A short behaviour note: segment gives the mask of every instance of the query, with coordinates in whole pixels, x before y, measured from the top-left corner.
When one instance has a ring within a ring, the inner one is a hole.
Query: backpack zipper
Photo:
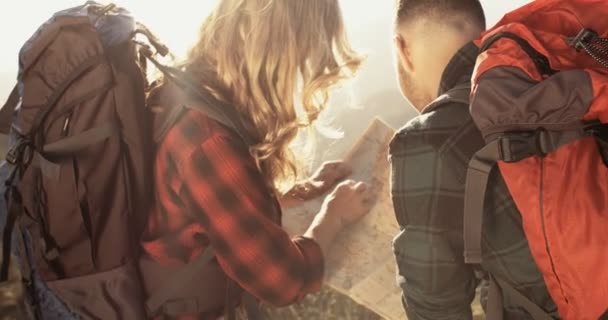
[[[539,204],[541,223],[542,230],[545,243],[545,247],[550,263],[553,275],[554,275],[562,292],[562,295],[568,304],[568,300],[564,293],[562,288],[561,281],[556,271],[555,264],[551,252],[547,235],[546,229],[546,225],[544,213],[544,200],[543,202],[544,177],[545,168],[544,162],[545,160],[542,156],[540,159],[540,183]]]

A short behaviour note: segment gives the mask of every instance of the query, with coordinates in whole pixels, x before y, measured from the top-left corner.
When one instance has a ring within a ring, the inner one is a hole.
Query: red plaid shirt
[[[162,264],[183,264],[191,261],[203,253],[209,244],[215,249],[217,261],[226,274],[244,289],[265,303],[277,306],[288,305],[321,288],[325,263],[318,243],[303,237],[290,238],[280,225],[281,218],[280,207],[255,164],[242,140],[234,133],[197,111],[189,111],[170,131],[158,150],[155,167],[156,206],[151,215],[143,244],[144,249],[151,258]]]

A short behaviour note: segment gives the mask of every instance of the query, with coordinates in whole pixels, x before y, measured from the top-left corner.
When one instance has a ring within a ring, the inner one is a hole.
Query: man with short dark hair
[[[398,267],[399,282],[403,290],[403,302],[410,320],[472,319],[471,305],[480,282],[488,279],[490,275],[510,283],[521,293],[557,319],[557,310],[547,291],[542,276],[532,258],[523,230],[520,215],[499,172],[495,170],[490,179],[484,222],[483,245],[484,262],[481,266],[465,265],[463,254],[463,216],[466,173],[471,156],[485,145],[468,112],[468,103],[471,76],[479,49],[471,42],[485,29],[485,16],[479,0],[402,0],[398,3],[394,42],[396,49],[399,80],[403,94],[421,114],[401,129],[392,141],[390,149],[392,169],[392,194],[395,212],[402,231],[394,239],[394,249]],[[491,303],[498,319],[533,319],[530,315],[509,296],[498,294]]]

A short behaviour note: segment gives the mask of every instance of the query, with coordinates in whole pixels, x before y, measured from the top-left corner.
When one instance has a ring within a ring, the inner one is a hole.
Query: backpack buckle
[[[511,133],[507,133],[499,138],[498,144],[500,160],[509,163],[517,162],[529,157],[535,156],[539,156],[543,157],[547,155],[547,139],[549,139],[549,135],[547,131],[541,128],[534,131],[530,131]]]
[[[28,164],[32,159],[32,150],[26,142],[19,142],[10,148],[5,158],[8,163],[12,165],[23,164]]]
[[[16,165],[19,160],[20,154],[19,149],[17,145],[11,147],[5,158],[6,162],[12,165]]]
[[[45,259],[50,262],[54,261],[58,259],[60,255],[59,251],[55,246],[51,244],[49,240],[44,238],[45,237],[41,237],[39,240],[40,246],[41,246],[41,250]]]

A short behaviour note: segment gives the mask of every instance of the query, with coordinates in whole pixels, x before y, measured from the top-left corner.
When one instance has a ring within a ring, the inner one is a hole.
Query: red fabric
[[[608,308],[608,170],[602,161],[595,140],[588,138],[570,144],[557,150],[543,159],[536,157],[510,164],[504,163],[499,164],[502,173],[522,215],[527,238],[534,257],[545,278],[548,288],[565,320],[597,320]],[[605,0],[538,0],[508,15],[476,42],[479,47],[485,39],[498,32],[511,32],[524,39],[539,52],[548,57],[552,68],[556,70],[583,69],[590,75],[595,97],[584,120],[597,120],[608,124],[608,71],[584,52],[577,52],[566,43],[566,38],[576,36],[583,27],[594,29],[603,38],[608,37],[608,7]],[[473,81],[474,89],[483,74],[493,68],[504,66],[510,66],[520,69],[537,81],[543,80],[536,67],[529,57],[514,41],[502,38],[480,56]]]
[[[302,237],[291,239],[280,225],[281,215],[278,203],[264,181],[246,147],[237,135],[197,111],[189,111],[168,134],[158,151],[156,162],[156,206],[151,215],[143,243],[145,252],[161,264],[178,264],[187,263],[203,253],[209,242],[215,250],[218,262],[226,274],[246,290],[264,302],[274,305],[282,306],[295,302],[308,294],[319,290],[322,283],[324,262],[320,248],[313,240]]]

